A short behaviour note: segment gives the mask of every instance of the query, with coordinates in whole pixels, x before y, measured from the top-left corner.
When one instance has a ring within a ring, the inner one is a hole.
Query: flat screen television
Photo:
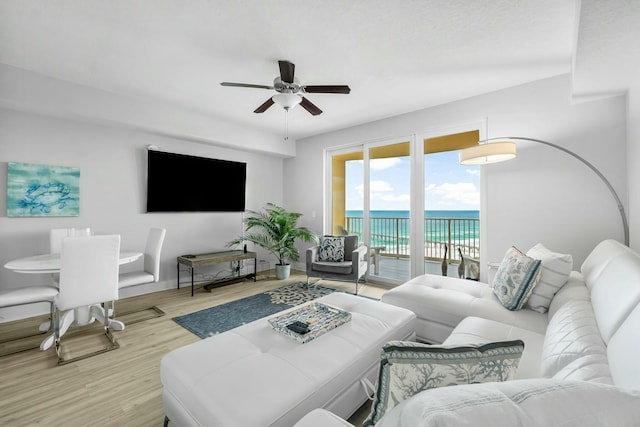
[[[158,151],[149,149],[148,153],[147,166],[147,212],[241,212],[245,210],[246,170],[246,163],[208,158]]]

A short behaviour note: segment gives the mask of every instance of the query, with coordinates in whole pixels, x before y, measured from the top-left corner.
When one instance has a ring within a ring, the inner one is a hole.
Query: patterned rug
[[[174,317],[173,320],[180,325],[202,338],[208,337],[234,328],[241,325],[321,297],[337,291],[336,289],[315,285],[308,286],[305,282],[299,282],[256,295],[244,298],[195,312],[190,314]]]

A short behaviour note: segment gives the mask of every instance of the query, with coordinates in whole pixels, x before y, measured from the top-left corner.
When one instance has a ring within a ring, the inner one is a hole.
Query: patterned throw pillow
[[[492,284],[493,291],[504,307],[512,311],[520,310],[524,305],[530,296],[534,288],[540,280],[541,267],[541,261],[532,258],[524,254],[515,247],[511,247],[506,253],[497,271]]]
[[[371,412],[362,427],[373,426],[389,411],[403,401],[422,391],[433,388],[455,385],[488,382],[505,381],[514,378],[524,347],[524,342],[519,340],[498,342],[475,346],[454,347],[433,345],[402,341],[391,341],[383,347],[377,382],[377,389],[372,404]]]
[[[540,280],[525,305],[525,307],[541,313],[546,313],[553,298],[558,291],[568,280],[573,267],[573,257],[569,254],[564,254],[553,252],[548,249],[542,244],[538,243],[525,254],[532,258],[541,260],[541,269]]]
[[[318,257],[319,261],[330,262],[340,262],[344,261],[344,251],[345,241],[344,237],[325,236],[321,238],[318,253]]]

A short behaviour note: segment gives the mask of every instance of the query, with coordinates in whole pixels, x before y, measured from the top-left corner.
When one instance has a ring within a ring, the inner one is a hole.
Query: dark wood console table
[[[191,274],[191,295],[194,296],[194,272],[195,268],[220,263],[238,261],[248,259],[254,259],[254,272],[244,275],[235,275],[217,280],[205,281],[209,287],[221,286],[227,284],[246,278],[253,278],[256,282],[257,264],[256,252],[245,252],[241,250],[230,250],[228,251],[215,252],[209,253],[177,256],[177,287],[180,288],[180,264],[187,266],[190,270]]]

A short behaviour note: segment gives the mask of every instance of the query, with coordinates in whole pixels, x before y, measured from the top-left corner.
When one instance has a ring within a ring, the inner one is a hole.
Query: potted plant
[[[269,202],[259,212],[249,210],[249,215],[245,220],[245,234],[229,242],[227,246],[241,245],[249,242],[266,250],[277,257],[276,272],[277,279],[287,279],[290,274],[290,261],[298,261],[300,257],[299,252],[294,243],[299,239],[308,242],[317,242],[317,235],[307,228],[298,226],[297,222],[302,213],[290,212],[279,206]]]

